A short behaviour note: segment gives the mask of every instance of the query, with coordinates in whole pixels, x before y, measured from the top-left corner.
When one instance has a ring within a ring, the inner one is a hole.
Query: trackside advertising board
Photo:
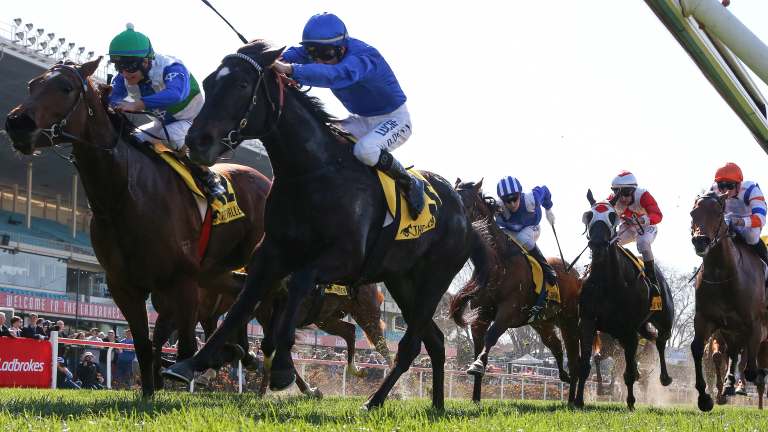
[[[52,348],[50,342],[24,338],[16,338],[0,337],[0,387],[29,387],[50,388],[52,372]]]

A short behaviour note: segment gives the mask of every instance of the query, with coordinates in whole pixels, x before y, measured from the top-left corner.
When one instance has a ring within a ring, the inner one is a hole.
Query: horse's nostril
[[[34,120],[25,112],[17,113],[9,115],[6,119],[5,128],[9,133],[14,132],[31,132],[37,129],[37,126]]]

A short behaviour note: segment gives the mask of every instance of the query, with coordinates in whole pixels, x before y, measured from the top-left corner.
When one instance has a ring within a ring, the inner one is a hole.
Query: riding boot
[[[651,297],[657,293],[661,294],[658,286],[658,282],[655,270],[654,260],[649,260],[644,262],[644,271],[646,276],[648,280],[652,285],[653,289],[657,292],[651,292]]]
[[[193,163],[187,159],[186,164],[195,178],[202,183],[210,203],[217,199],[223,203],[227,203],[225,198],[226,190],[222,184],[218,175],[207,167]]]
[[[537,260],[541,266],[546,284],[557,285],[557,275],[554,269],[547,261],[540,250],[536,244],[532,249],[527,252]]]
[[[401,164],[386,150],[381,150],[378,163],[373,167],[382,171],[394,179],[396,183],[403,191],[412,218],[416,219],[423,209],[425,204],[424,199],[424,186],[423,182],[407,172]]]
[[[763,261],[765,263],[768,265],[768,248],[767,250],[765,243],[761,240],[763,239],[759,239],[758,242],[753,245],[752,246],[758,255]]]

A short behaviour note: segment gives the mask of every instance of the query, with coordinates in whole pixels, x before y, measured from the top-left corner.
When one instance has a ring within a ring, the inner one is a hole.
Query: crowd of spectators
[[[106,378],[107,365],[111,365],[113,387],[131,388],[137,384],[138,368],[135,352],[130,349],[119,349],[113,348],[111,352],[106,348],[96,346],[64,344],[59,344],[57,367],[57,383],[59,388],[78,389],[76,388],[99,389],[107,387]],[[133,340],[130,330],[125,328],[123,338],[118,338],[114,328],[105,333],[98,328],[87,330],[74,330],[67,327],[63,320],[52,322],[32,313],[26,319],[26,325],[20,316],[11,317],[9,327],[6,323],[7,317],[4,312],[0,312],[0,337],[19,338],[29,338],[41,340],[49,340],[51,331],[59,331],[59,337],[96,342],[115,342],[133,345]]]

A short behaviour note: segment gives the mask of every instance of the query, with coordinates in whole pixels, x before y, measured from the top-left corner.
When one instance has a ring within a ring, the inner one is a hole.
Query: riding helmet
[[[154,58],[154,52],[149,38],[143,34],[134,30],[134,24],[128,23],[125,30],[113,38],[109,46],[109,55],[113,61],[122,57],[149,58]]]
[[[636,188],[638,184],[636,178],[631,172],[627,171],[622,171],[614,178],[611,184],[611,188],[615,188],[632,187]]]
[[[715,182],[719,182],[728,181],[737,183],[741,183],[743,181],[743,177],[742,172],[739,166],[732,162],[728,162],[723,166],[717,169],[715,176]]]
[[[512,176],[507,176],[499,181],[497,185],[497,194],[499,198],[503,200],[503,198],[509,195],[517,193],[522,193],[522,186],[518,179]]]
[[[309,44],[339,46],[345,46],[348,38],[346,26],[336,15],[326,12],[314,15],[310,18],[304,27],[301,45]]]

